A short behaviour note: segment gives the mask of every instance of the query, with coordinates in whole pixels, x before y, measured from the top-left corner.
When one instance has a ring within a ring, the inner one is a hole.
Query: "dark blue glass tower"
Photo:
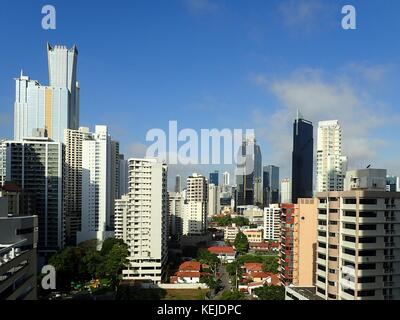
[[[210,173],[210,177],[209,182],[210,184],[214,184],[216,186],[220,185],[219,184],[219,172],[217,171],[213,172],[215,173]]]
[[[293,143],[292,166],[292,199],[293,203],[297,203],[298,198],[308,198],[313,196],[313,127],[312,122],[303,119],[301,115],[298,115],[297,119],[295,119],[293,129]]]

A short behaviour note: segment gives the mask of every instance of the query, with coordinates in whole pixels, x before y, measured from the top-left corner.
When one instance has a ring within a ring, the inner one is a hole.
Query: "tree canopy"
[[[249,243],[247,238],[245,234],[241,232],[239,232],[236,237],[234,243],[234,245],[238,253],[239,252],[241,254],[247,253],[249,249]]]
[[[282,286],[266,286],[254,289],[254,293],[258,298],[260,300],[285,300],[285,288]]]
[[[242,292],[235,290],[233,291],[225,291],[221,296],[220,300],[245,300],[245,294]]]
[[[66,289],[70,287],[71,282],[80,281],[88,281],[92,279],[106,277],[110,278],[113,286],[116,285],[120,274],[122,270],[127,264],[127,259],[129,252],[126,244],[120,240],[111,238],[104,241],[100,251],[97,250],[97,240],[91,240],[83,243],[76,247],[68,247],[52,256],[49,260],[49,264],[55,267],[57,274],[57,287],[61,289]]]

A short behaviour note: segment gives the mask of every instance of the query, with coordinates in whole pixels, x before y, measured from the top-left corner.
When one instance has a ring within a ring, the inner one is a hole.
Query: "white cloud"
[[[325,4],[318,0],[285,0],[280,2],[278,9],[278,13],[281,15],[284,25],[288,27],[294,27],[305,26],[307,27],[314,23],[317,18],[321,15],[325,7]]]

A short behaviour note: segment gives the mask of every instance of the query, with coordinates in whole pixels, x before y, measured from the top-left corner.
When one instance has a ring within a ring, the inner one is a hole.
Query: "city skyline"
[[[114,138],[121,142],[121,151],[127,158],[144,156],[146,132],[153,128],[167,129],[169,119],[176,119],[181,128],[254,128],[263,153],[264,165],[272,164],[281,167],[281,177],[290,177],[290,163],[287,159],[291,151],[290,131],[296,108],[300,108],[305,117],[314,123],[326,120],[339,120],[343,130],[343,153],[349,156],[349,169],[369,166],[388,168],[388,174],[400,175],[400,168],[396,161],[396,142],[391,132],[399,123],[399,115],[396,109],[397,93],[394,87],[396,71],[398,67],[398,46],[390,41],[390,52],[382,49],[391,37],[392,23],[389,28],[385,18],[376,22],[372,19],[365,20],[373,15],[390,16],[395,9],[385,10],[386,4],[361,3],[355,1],[362,27],[350,32],[340,29],[342,1],[336,1],[328,5],[322,1],[273,1],[266,3],[255,1],[251,8],[240,3],[227,6],[226,1],[182,0],[163,5],[164,15],[150,11],[147,4],[119,2],[110,11],[100,4],[98,14],[107,20],[107,27],[95,23],[81,33],[84,18],[90,11],[90,5],[82,4],[72,23],[70,7],[55,0],[58,16],[57,30],[48,32],[38,30],[34,41],[28,38],[23,47],[16,40],[24,29],[17,25],[6,38],[10,45],[1,54],[3,61],[0,85],[3,89],[0,94],[1,118],[0,137],[12,138],[13,80],[23,69],[25,75],[47,84],[45,50],[47,42],[65,44],[69,48],[76,44],[79,49],[79,63],[78,78],[82,89],[81,104],[81,125],[93,127],[97,124],[107,124]],[[217,168],[221,172],[229,169],[208,166],[176,168],[171,165],[170,174],[179,173],[185,177],[196,171],[206,175]],[[38,2],[29,2],[23,12],[23,26],[33,28],[38,19],[34,13]],[[380,44],[373,48],[369,47],[368,35],[383,32],[388,35],[375,40]],[[125,24],[144,28],[148,32],[128,34]],[[107,47],[90,34],[95,28],[106,38]],[[268,46],[272,40],[283,48],[289,45],[294,49],[289,52]],[[305,9],[306,14],[295,20],[290,15]],[[329,21],[320,31],[315,28],[322,19]],[[149,22],[140,17],[137,12],[149,12]],[[11,4],[12,12],[19,12],[19,4]],[[354,121],[357,114],[364,114],[364,121]],[[164,52],[165,56],[162,63],[156,52]],[[189,71],[197,76],[186,82]],[[160,30],[160,26],[168,21],[169,28]],[[243,40],[240,44],[233,37],[233,33]],[[188,42],[186,47],[179,42],[182,38]],[[135,121],[138,110],[142,121]],[[331,50],[343,52],[332,56]],[[273,31],[279,31],[280,41]],[[367,53],[359,49],[368,46]],[[121,58],[114,59],[117,51]],[[138,44],[148,44],[138,48]],[[180,66],[192,66],[188,69]],[[157,118],[151,117],[157,112]]]

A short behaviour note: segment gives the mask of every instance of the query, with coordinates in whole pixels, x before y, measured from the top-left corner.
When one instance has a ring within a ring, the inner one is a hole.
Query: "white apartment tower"
[[[168,200],[169,230],[169,236],[179,237],[183,232],[183,221],[184,199],[184,194],[181,192],[168,192]]]
[[[77,236],[77,243],[89,240],[96,239],[101,242],[113,235],[111,230],[112,218],[113,213],[111,211],[114,204],[110,203],[115,200],[112,196],[112,186],[111,155],[111,139],[106,126],[97,125],[95,128],[95,133],[87,133],[82,143],[82,212],[81,229]]]
[[[264,207],[264,239],[266,240],[270,240],[277,241],[280,239],[281,219],[281,210],[279,206],[279,204],[273,204],[268,207]]]
[[[193,172],[193,175],[187,178],[187,189],[186,198],[187,202],[185,203],[183,223],[183,235],[201,235],[205,233],[207,229],[208,201],[208,183],[207,179],[203,176]]]
[[[167,260],[168,197],[167,188],[167,166],[152,159],[133,159],[128,159],[129,169],[129,192],[124,198],[115,202],[115,215],[116,237],[122,239],[127,243],[130,252],[128,269],[123,270],[123,278],[129,280],[149,280],[156,284],[160,284],[165,275],[165,268]]]
[[[292,203],[292,184],[290,179],[284,179],[281,181],[280,196],[280,202],[283,203]]]
[[[344,178],[347,168],[347,157],[342,156],[342,132],[340,124],[336,119],[332,121],[323,121],[319,122],[318,127],[317,150],[317,173],[316,171],[317,192],[336,191],[342,191],[343,189]]]

